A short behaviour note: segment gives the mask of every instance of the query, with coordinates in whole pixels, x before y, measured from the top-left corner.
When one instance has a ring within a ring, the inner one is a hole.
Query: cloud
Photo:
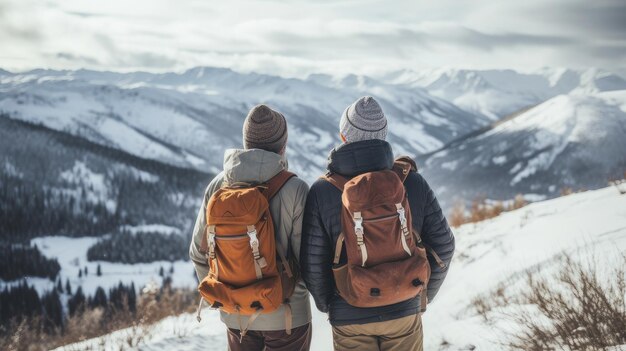
[[[64,60],[70,63],[81,63],[85,65],[94,66],[101,64],[96,58],[92,57],[77,55],[71,53],[63,52],[58,52],[55,56],[55,58],[60,60]]]
[[[25,26],[19,23],[23,21],[18,20],[16,12],[17,8],[12,7],[7,3],[0,2],[0,38],[4,37],[7,38],[15,38],[21,40],[33,42],[41,39],[41,32],[36,26],[30,25]]]
[[[329,1],[234,1],[226,2],[185,1],[173,11],[168,0],[137,0],[131,9],[123,1],[87,2],[76,0],[50,0],[45,7],[33,0],[4,0],[0,5],[0,40],[9,50],[0,57],[0,67],[19,70],[38,67],[111,69],[116,70],[180,70],[199,65],[211,65],[249,71],[257,71],[290,76],[304,76],[313,72],[340,73],[370,73],[393,69],[447,66],[474,68],[512,68],[525,69],[543,66],[561,66],[584,67],[598,65],[617,70],[626,69],[626,2],[610,0],[586,2],[578,0],[526,0],[522,2],[495,2],[484,0],[462,2],[447,0],[433,2],[365,0]],[[23,13],[29,13],[30,20],[24,21]]]
[[[574,1],[567,3],[556,3],[558,4],[547,3],[544,8],[532,11],[532,15],[537,17],[544,21],[555,23],[565,29],[581,34],[585,37],[592,37],[599,40],[616,39],[623,42],[626,38],[626,2],[622,0],[594,0],[593,2],[585,1]]]

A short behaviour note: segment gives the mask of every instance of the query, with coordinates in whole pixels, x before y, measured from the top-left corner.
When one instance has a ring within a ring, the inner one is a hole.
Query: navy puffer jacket
[[[304,280],[320,311],[329,313],[329,318],[332,325],[362,324],[396,319],[418,313],[420,306],[420,297],[384,307],[360,308],[351,306],[336,293],[332,271],[332,263],[335,245],[341,229],[340,217],[341,209],[341,192],[326,180],[320,178],[311,186],[307,199],[304,216],[300,262]],[[433,192],[423,177],[416,172],[411,172],[404,184],[408,194],[414,228],[421,234],[425,243],[432,247],[445,263],[447,268],[442,268],[429,256],[432,272],[427,291],[429,302],[434,299],[445,277],[454,252],[455,242],[451,231]],[[328,171],[348,177],[352,177],[367,172],[392,168],[394,160],[391,146],[386,142],[379,139],[344,144],[333,150],[329,156]]]

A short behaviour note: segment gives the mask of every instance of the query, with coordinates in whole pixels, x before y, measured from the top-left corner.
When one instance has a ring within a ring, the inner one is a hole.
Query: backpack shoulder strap
[[[413,171],[416,172],[417,168],[415,161],[408,156],[401,156],[396,159],[393,166],[392,170],[398,175],[402,182],[404,182],[408,176],[409,172]]]
[[[345,177],[335,173],[331,173],[329,172],[320,178],[324,179],[333,185],[341,191],[343,192],[343,189],[345,185],[349,180],[349,179]]]
[[[263,193],[269,201],[279,192],[279,191],[287,181],[293,177],[296,177],[296,174],[285,170],[282,170],[268,181],[266,184],[267,188]]]

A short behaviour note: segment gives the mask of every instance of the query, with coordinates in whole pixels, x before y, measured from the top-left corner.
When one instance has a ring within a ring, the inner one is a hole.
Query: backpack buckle
[[[250,225],[251,226],[247,226],[248,231],[247,232],[248,237],[249,235],[250,245],[251,249],[252,247],[253,255],[255,260],[259,260],[261,257],[260,258],[259,247],[259,240],[258,242],[257,232],[254,226]]]
[[[250,241],[249,243],[252,250],[255,268],[255,273],[258,280],[262,279],[263,275],[261,269],[267,266],[267,262],[266,262],[265,258],[260,256],[259,247],[259,241],[257,236],[257,232],[254,225],[247,225],[247,233],[249,237]]]
[[[257,232],[254,226],[248,226],[247,229],[248,229],[247,234],[249,236],[250,240],[250,245],[253,246],[255,246],[254,245],[258,247],[258,241]]]
[[[354,212],[353,221],[354,219],[355,226],[354,228],[357,235],[358,236],[361,238],[361,242],[362,240],[362,235],[364,234],[363,227],[363,219],[361,216],[361,212]]]
[[[407,222],[405,210],[401,204],[396,204],[397,211],[401,225],[404,227],[406,226]]]
[[[209,225],[207,231],[208,231],[208,235],[207,240],[208,238],[209,258],[214,260],[215,256],[215,245],[216,247],[215,238],[215,226],[213,225]]]

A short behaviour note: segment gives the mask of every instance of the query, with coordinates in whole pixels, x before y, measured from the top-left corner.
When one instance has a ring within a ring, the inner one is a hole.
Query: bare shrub
[[[488,218],[489,209],[486,203],[486,199],[483,197],[478,197],[472,201],[470,209],[470,222],[478,222],[484,220]]]
[[[527,292],[521,295],[521,303],[536,306],[535,313],[527,311],[509,317],[522,326],[522,330],[514,334],[508,346],[515,349],[526,350],[553,350],[557,349],[580,350],[605,350],[613,346],[626,344],[626,255],[620,257],[620,262],[609,272],[606,267],[600,267],[595,260],[584,265],[564,254],[559,271],[551,277],[538,277],[535,272],[527,275]]]
[[[510,206],[507,210],[515,210],[523,207],[527,205],[528,203],[522,194],[517,194],[514,198],[512,203]]]
[[[465,223],[467,223],[466,218],[466,209],[464,201],[456,201],[448,217],[449,224],[453,227],[457,227]]]
[[[475,223],[499,216],[501,213],[518,209],[527,205],[528,203],[521,194],[517,194],[514,199],[504,202],[501,201],[489,202],[483,197],[475,198],[472,202],[469,211],[466,210],[465,203],[462,201],[457,201],[454,206],[448,217],[449,222],[452,227],[457,227],[463,224],[470,223]]]
[[[46,331],[40,318],[24,319],[9,326],[7,330],[0,330],[0,350],[21,351],[32,351],[47,350],[101,336],[117,330],[126,329],[123,337],[118,342],[115,349],[122,350],[135,348],[151,336],[151,332],[154,324],[166,317],[194,311],[197,294],[196,290],[178,289],[172,289],[168,284],[164,287],[139,295],[135,312],[129,310],[127,302],[123,304],[121,308],[110,305],[105,309],[101,307],[86,310],[67,318],[64,327],[51,331]],[[98,349],[105,349],[110,340],[103,339]]]
[[[488,313],[492,310],[492,305],[491,305],[489,300],[483,296],[477,296],[471,300],[471,304],[472,308],[476,311],[476,313],[482,317],[484,321],[488,322],[489,321],[489,317]]]
[[[475,297],[471,300],[471,308],[487,322],[494,322],[489,313],[496,309],[510,305],[511,303],[518,302],[506,294],[507,283],[500,283],[497,287],[487,294],[482,294]]]

